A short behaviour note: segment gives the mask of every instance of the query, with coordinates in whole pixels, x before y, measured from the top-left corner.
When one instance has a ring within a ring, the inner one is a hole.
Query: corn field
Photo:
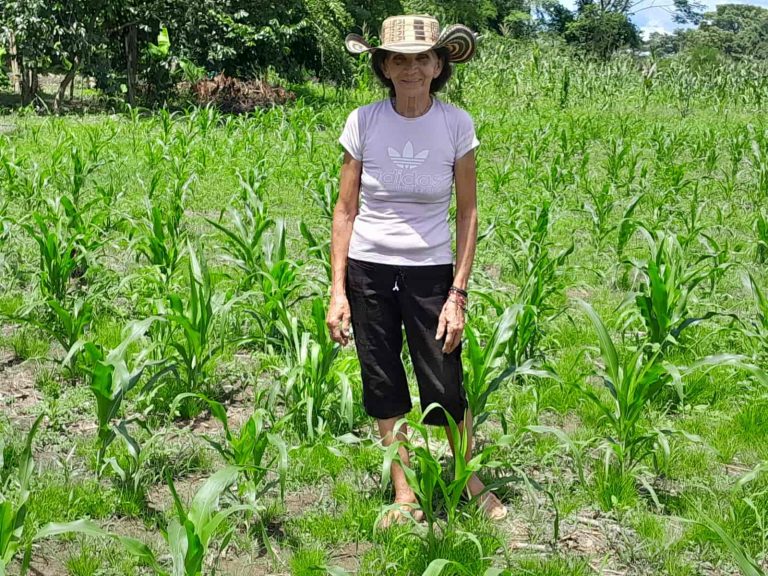
[[[1,120],[10,127],[0,140],[0,574],[91,575],[412,575],[764,574],[768,573],[768,76],[764,65],[743,63],[702,70],[680,59],[648,63],[621,56],[604,65],[580,60],[550,46],[487,38],[475,60],[457,69],[443,97],[472,113],[481,145],[477,152],[480,235],[464,340],[464,383],[477,426],[478,447],[470,463],[453,461],[444,431],[423,427],[418,409],[409,415],[411,462],[407,475],[428,521],[378,530],[376,524],[390,502],[389,470],[398,446],[383,448],[363,407],[356,354],[332,342],[324,325],[330,278],[329,238],[342,152],[336,141],[349,110],[384,96],[361,62],[355,89],[302,85],[297,103],[241,116],[225,116],[213,108],[41,118],[18,112]],[[463,494],[468,475],[476,469],[511,510],[507,519],[491,524]]]

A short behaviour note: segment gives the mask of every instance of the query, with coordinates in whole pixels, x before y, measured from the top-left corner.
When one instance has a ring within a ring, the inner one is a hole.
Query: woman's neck
[[[432,105],[432,97],[429,93],[423,96],[416,96],[400,97],[396,96],[393,100],[394,107],[397,113],[404,117],[413,118],[421,116],[428,112]]]

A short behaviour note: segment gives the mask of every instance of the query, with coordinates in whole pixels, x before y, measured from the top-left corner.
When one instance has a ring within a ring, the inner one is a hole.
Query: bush
[[[595,5],[590,4],[584,7],[581,12],[574,21],[567,24],[565,34],[565,38],[567,42],[585,51],[607,60],[613,53],[622,48],[630,47],[635,48],[640,45],[640,37],[636,26],[630,22],[626,14],[618,12],[602,11]]]

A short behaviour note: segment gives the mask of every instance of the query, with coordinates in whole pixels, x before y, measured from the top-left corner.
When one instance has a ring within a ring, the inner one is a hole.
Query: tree
[[[493,0],[401,0],[401,13],[422,14],[430,14],[436,17],[442,25],[461,23],[475,30],[483,30],[488,28],[493,19],[497,17],[497,7]]]
[[[627,47],[637,48],[640,43],[640,37],[636,26],[630,22],[626,14],[619,12],[603,12],[595,5],[591,4],[583,7],[577,18],[566,26],[565,38],[568,43],[574,45],[603,59],[607,59],[617,50]]]
[[[38,76],[40,70],[48,63],[50,40],[56,22],[47,9],[45,0],[6,0],[0,4],[0,27],[3,43],[7,48],[11,62],[11,68],[17,76],[15,80],[18,84],[22,99],[22,105],[28,105],[36,98],[39,88]]]
[[[538,22],[545,31],[560,35],[564,35],[566,31],[567,25],[575,20],[576,14],[564,6],[557,0],[545,0],[535,7]]]
[[[736,4],[725,4],[716,6],[716,11],[704,14],[699,28],[688,32],[686,36],[686,49],[690,50],[706,48],[713,48],[721,53],[734,58],[752,57],[763,59],[768,59],[768,10],[759,6]]]
[[[672,55],[681,51],[684,36],[682,30],[677,30],[672,34],[653,32],[651,33],[646,43],[648,49],[655,58]]]
[[[345,0],[345,8],[352,18],[356,27],[366,35],[374,34],[378,35],[381,24],[386,17],[402,13],[402,6],[400,0],[370,0],[366,2],[361,2],[358,0]]]
[[[47,44],[49,51],[49,56],[53,66],[64,73],[54,100],[54,111],[58,111],[67,88],[73,81],[81,65],[88,62],[101,34],[101,10],[102,2],[98,0],[62,0],[48,3],[49,14],[53,21],[52,35]]]
[[[515,38],[528,38],[534,35],[535,31],[535,27],[531,17],[531,9],[528,0],[492,0],[495,6],[496,16],[489,21],[489,26],[496,31],[500,32],[507,36]]]

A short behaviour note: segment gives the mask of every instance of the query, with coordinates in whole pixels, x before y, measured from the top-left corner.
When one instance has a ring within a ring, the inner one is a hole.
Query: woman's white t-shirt
[[[432,105],[425,115],[415,118],[407,118],[397,113],[389,99],[358,108],[349,115],[339,141],[351,156],[362,163],[359,211],[354,223],[348,256],[353,259],[396,265],[432,265],[452,263],[451,236],[448,221],[448,212],[453,186],[455,161],[479,145],[471,117],[463,110],[434,98]]]

